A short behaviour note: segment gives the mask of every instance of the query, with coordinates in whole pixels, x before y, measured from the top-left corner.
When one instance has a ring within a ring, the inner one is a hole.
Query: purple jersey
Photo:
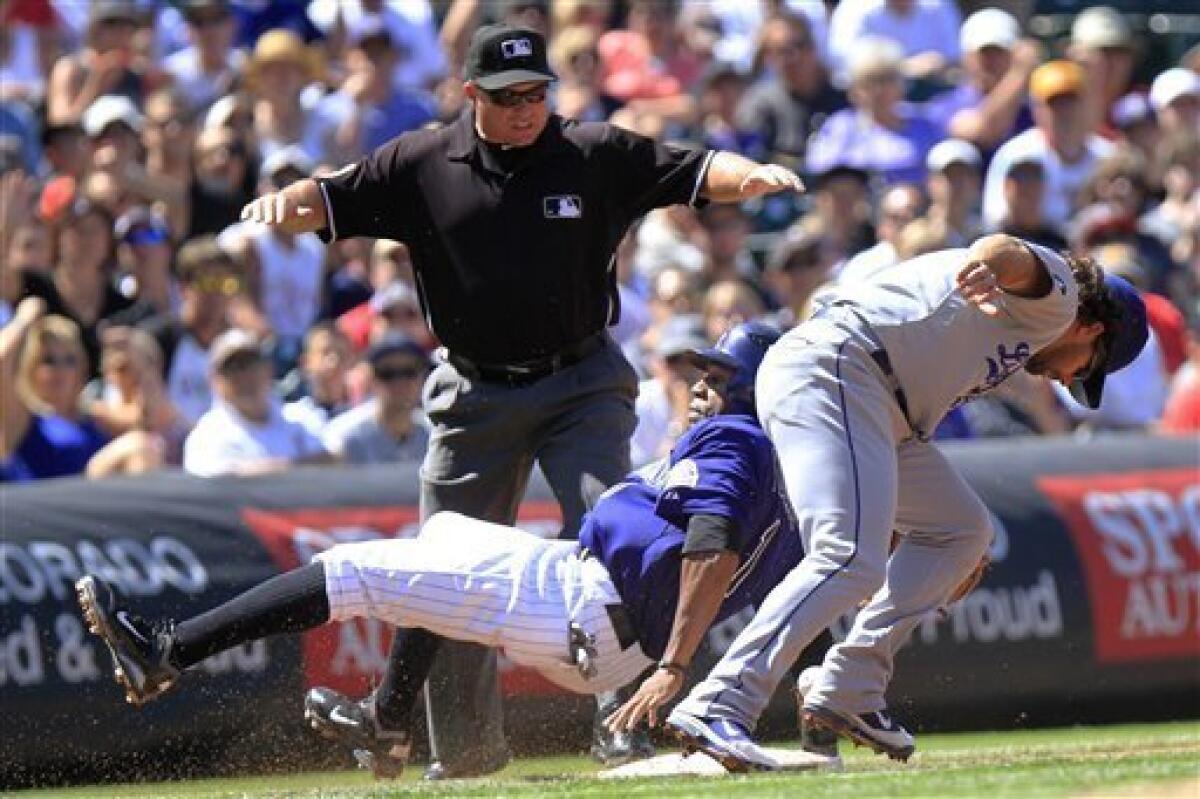
[[[697,514],[715,515],[734,520],[737,538],[729,546],[739,554],[739,567],[715,621],[721,620],[749,606],[756,606],[804,556],[798,529],[779,477],[774,449],[754,420],[748,416],[726,415],[701,421],[683,435],[667,460],[631,474],[626,480],[609,489],[583,523],[579,541],[606,565],[628,611],[644,652],[654,660],[661,657],[671,633],[678,597],[683,546],[690,517]]]

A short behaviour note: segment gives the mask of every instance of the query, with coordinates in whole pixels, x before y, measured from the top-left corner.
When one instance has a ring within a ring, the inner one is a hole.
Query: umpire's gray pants
[[[741,632],[705,681],[696,686],[680,708],[695,715],[733,719],[752,729],[780,681],[809,641],[869,597],[846,640],[827,653],[821,678],[805,702],[855,714],[882,709],[895,654],[919,620],[944,602],[985,551],[992,537],[986,508],[934,445],[913,438],[885,377],[869,354],[877,346],[869,332],[856,323],[815,320],[793,330],[767,353],[757,379],[757,405],[763,426],[777,448],[785,483],[804,538],[806,556],[765,599],[750,624]],[[895,553],[888,558],[892,530],[906,533]]]
[[[521,388],[468,379],[449,363],[438,364],[425,383],[423,402],[433,430],[421,473],[421,518],[446,509],[503,525],[512,525],[536,460],[564,511],[563,537],[576,537],[581,518],[603,490],[622,479],[629,469],[629,440],[635,425],[636,373],[610,339],[602,349],[575,365]],[[427,686],[426,700],[434,758],[448,766],[493,763],[506,753],[495,653],[477,645],[447,641],[443,643]]]

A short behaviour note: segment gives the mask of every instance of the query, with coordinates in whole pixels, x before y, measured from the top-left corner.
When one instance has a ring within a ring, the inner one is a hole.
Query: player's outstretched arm
[[[719,610],[738,565],[738,555],[728,549],[690,553],[683,556],[678,602],[670,638],[659,666],[642,684],[634,695],[605,721],[611,731],[631,730],[645,717],[651,726],[659,724],[658,710],[673,698],[683,686],[692,657]]]
[[[785,191],[805,192],[804,184],[794,172],[782,166],[774,164],[760,164],[729,151],[719,151],[713,157],[704,178],[700,193],[706,198],[716,202],[738,202],[769,194]]]
[[[328,226],[325,206],[319,186],[315,180],[308,178],[296,182],[281,191],[259,197],[247,204],[242,210],[240,218],[245,221],[253,221],[279,228],[282,232],[294,234],[318,231]]]

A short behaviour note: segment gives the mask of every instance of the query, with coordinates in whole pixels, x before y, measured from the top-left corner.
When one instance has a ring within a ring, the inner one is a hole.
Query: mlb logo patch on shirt
[[[697,464],[691,459],[683,459],[674,465],[668,473],[664,489],[678,488],[682,487],[693,488],[699,483],[699,470]]]
[[[519,39],[505,40],[501,43],[501,52],[506,59],[531,56],[533,53],[533,48],[531,40],[524,38]]]
[[[560,195],[544,197],[544,214],[546,218],[556,219],[582,218],[582,199],[577,195]]]

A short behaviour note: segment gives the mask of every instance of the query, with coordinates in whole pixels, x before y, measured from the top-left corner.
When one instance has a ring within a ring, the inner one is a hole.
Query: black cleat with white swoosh
[[[348,748],[361,768],[370,769],[376,778],[398,778],[402,773],[411,751],[411,735],[406,731],[387,731],[379,726],[375,712],[375,697],[373,693],[360,700],[354,700],[330,688],[316,687],[309,690],[305,698],[305,718],[312,728],[325,738]]]
[[[157,697],[171,687],[181,672],[169,662],[168,656],[172,641],[172,625],[151,625],[118,606],[115,592],[106,581],[96,575],[84,575],[75,584],[77,596],[89,630],[103,639],[112,657],[115,678],[125,691],[128,703],[139,705]]]

